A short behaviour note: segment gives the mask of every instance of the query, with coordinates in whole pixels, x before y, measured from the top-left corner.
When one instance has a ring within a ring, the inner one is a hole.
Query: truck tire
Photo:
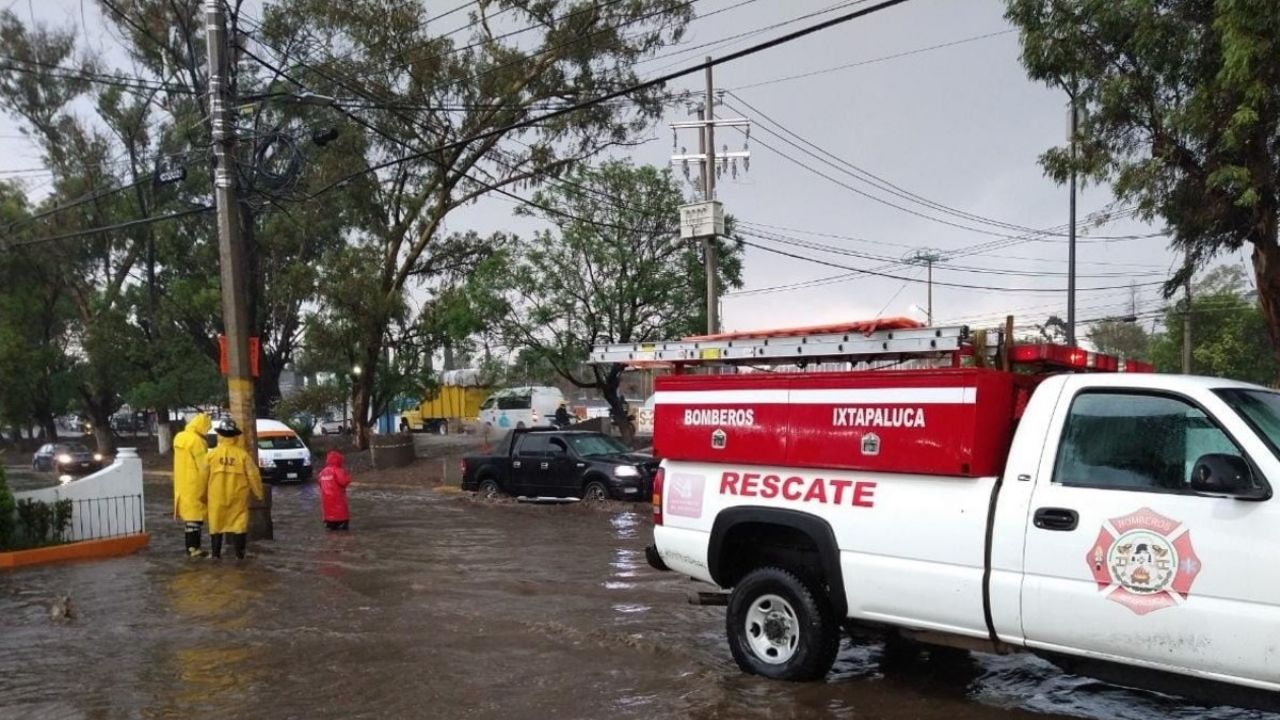
[[[491,499],[501,497],[505,495],[497,481],[491,478],[484,478],[480,480],[477,490],[477,496],[487,499]]]
[[[602,482],[598,480],[591,480],[586,483],[582,492],[581,499],[585,502],[600,502],[610,499],[610,494],[607,486]]]
[[[730,596],[726,617],[727,636],[734,659],[743,671],[774,679],[788,681],[813,681],[823,679],[832,666],[839,647],[840,627],[827,599],[791,571],[777,567],[760,567],[748,573],[735,586]]]

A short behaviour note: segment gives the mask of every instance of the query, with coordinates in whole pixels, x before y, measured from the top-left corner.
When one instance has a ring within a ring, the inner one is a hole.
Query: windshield
[[[1222,389],[1215,392],[1243,418],[1267,444],[1275,456],[1280,457],[1280,394],[1261,390]]]
[[[86,454],[90,452],[85,445],[77,444],[69,444],[67,445],[62,445],[55,448],[55,452],[59,453],[78,454]]]
[[[269,437],[259,437],[257,441],[258,448],[264,450],[276,450],[303,449],[305,445],[295,436],[271,436]]]
[[[573,435],[568,438],[578,455],[584,457],[628,453],[629,449],[618,440],[604,435]]]

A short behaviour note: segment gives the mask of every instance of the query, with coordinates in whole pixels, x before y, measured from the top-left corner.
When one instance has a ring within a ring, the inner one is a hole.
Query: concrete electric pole
[[[681,210],[681,240],[700,240],[705,265],[707,333],[714,334],[720,332],[719,309],[718,262],[715,239],[723,232],[723,208],[716,199],[715,187],[717,174],[727,163],[732,162],[736,177],[736,161],[741,158],[745,165],[750,155],[748,150],[717,152],[715,145],[715,126],[749,127],[749,121],[741,118],[721,120],[714,119],[715,94],[712,67],[707,67],[705,73],[705,94],[701,106],[696,108],[697,120],[670,124],[673,130],[696,128],[698,132],[698,154],[688,154],[682,150],[672,156],[672,162],[684,166],[687,178],[689,161],[696,161],[699,165],[700,189],[704,202],[683,206]]]
[[[714,125],[714,92],[712,67],[708,66],[705,70],[706,85],[704,105],[705,139],[705,200],[712,203],[715,199],[715,148]],[[718,269],[715,236],[704,236],[702,240],[704,251],[708,334],[715,334],[719,332]],[[708,56],[707,63],[712,60]]]
[[[927,269],[927,307],[926,311],[928,327],[933,325],[932,269],[934,264],[944,261],[948,258],[938,251],[921,249],[908,254],[903,260],[908,263],[918,265],[924,265]]]
[[[1071,165],[1069,197],[1069,237],[1067,323],[1067,345],[1076,346],[1076,237],[1077,173],[1074,165],[1077,154],[1078,113],[1076,95],[1074,87],[1070,95],[1070,101],[1068,131]]]
[[[248,294],[237,194],[238,175],[235,162],[236,133],[230,112],[234,102],[230,85],[227,29],[222,0],[205,0],[206,40],[209,78],[208,90],[214,161],[214,192],[216,205],[224,334],[226,338],[227,380],[229,407],[232,416],[242,431],[244,449],[257,461],[254,391],[249,337]],[[250,533],[255,539],[272,538],[269,486],[265,501],[260,504],[251,500],[250,515]]]

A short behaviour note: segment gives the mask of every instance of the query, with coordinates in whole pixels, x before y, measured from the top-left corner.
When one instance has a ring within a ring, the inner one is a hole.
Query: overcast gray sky
[[[921,198],[982,218],[1033,228],[1061,227],[1068,219],[1067,190],[1045,178],[1035,159],[1048,147],[1065,142],[1066,96],[1028,80],[1018,61],[1018,38],[1003,18],[1001,0],[915,0],[716,69],[716,86],[734,92],[716,114],[752,118],[750,171],[734,179],[722,177],[716,189],[728,212],[760,231],[896,261],[920,248],[955,255],[1020,232],[961,217],[889,194],[848,173],[865,170]],[[1067,243],[1063,237],[1040,238],[948,260],[934,269],[934,320],[991,322],[1012,311],[1023,325],[1065,312]],[[925,283],[866,276],[781,291],[732,294],[723,298],[724,328],[742,330],[901,315],[924,319]],[[1158,287],[1176,260],[1164,238],[1100,241],[1088,236],[1144,235],[1159,230],[1126,219],[1081,231],[1077,315],[1082,320],[1128,311],[1133,282],[1139,313],[1159,307]],[[833,6],[835,0],[697,0],[698,15],[725,10],[691,25],[684,46],[716,41]],[[747,248],[743,290],[754,291],[848,274],[843,270]],[[15,0],[12,5],[21,16],[88,28],[91,47],[104,42],[94,3],[73,0]],[[528,229],[528,220],[513,218],[510,203],[491,201],[472,206],[450,220],[450,230]],[[0,119],[0,178],[41,164],[39,153],[8,118]],[[759,244],[845,266],[923,280],[924,269],[755,239]],[[638,69],[646,76],[732,51],[816,21],[808,20],[736,42],[642,64]],[[665,165],[672,150],[672,132],[664,123],[689,119],[682,109],[654,130],[655,139],[629,152],[635,162]],[[1089,187],[1079,194],[1080,218],[1114,204],[1108,188]],[[787,137],[844,169],[825,164],[778,138],[779,126],[798,135]],[[741,150],[743,135],[721,129],[716,142]],[[21,174],[37,196],[49,176]],[[674,85],[702,93],[701,73]],[[801,78],[783,78],[865,61],[876,61]],[[696,148],[696,135],[682,130],[680,143]],[[869,199],[854,190],[876,196],[919,215]],[[449,10],[460,0],[426,3]],[[920,214],[982,231],[953,227]],[[1240,255],[1217,261],[1243,263]]]

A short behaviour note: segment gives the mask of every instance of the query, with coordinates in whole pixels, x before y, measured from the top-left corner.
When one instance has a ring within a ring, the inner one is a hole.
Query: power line
[[[737,222],[743,225],[806,235],[836,239],[865,244],[881,246],[898,247],[906,249],[915,249],[918,245],[881,240],[872,240],[851,236],[776,225],[748,220],[738,217]],[[1022,260],[1060,264],[1066,264],[1067,261],[1054,258],[1001,254],[995,257],[984,253],[975,253],[964,250],[956,253],[963,252],[963,256],[989,256],[1007,260]],[[1156,270],[1165,266],[1148,264],[1082,260],[1077,264],[1113,267],[1123,267],[1147,270]],[[1101,211],[1090,215],[1099,219],[1106,214]]]
[[[761,124],[762,129],[780,140],[840,172],[903,199],[967,220],[1019,232],[1024,235],[1012,235],[988,230],[940,218],[912,209],[877,196],[831,177],[808,165],[801,163],[789,155],[758,139],[759,144],[785,159],[806,169],[856,194],[876,202],[923,219],[971,232],[1008,240],[1029,241],[1025,235],[1060,235],[1052,230],[1043,230],[996,220],[953,208],[904,190],[838,157],[784,128],[783,130],[819,151],[814,152],[772,130],[766,124]],[[1122,240],[1147,239],[1162,234],[1151,235],[1105,236],[1090,238],[1092,242]],[[743,100],[748,108],[778,127],[782,126]],[[857,172],[852,172],[839,165],[847,165]],[[731,105],[726,105],[738,112],[743,112]],[[863,175],[874,179],[868,181]]]
[[[769,247],[742,239],[742,244],[782,256],[839,269],[901,281],[924,282],[923,280],[866,269],[861,269]],[[1065,292],[1065,290],[1054,288],[1028,287],[1009,287],[987,286],[934,281],[935,285],[954,288],[1000,292],[1020,292],[1049,293]],[[1164,282],[1152,282],[1133,285],[1083,288],[1079,291],[1091,291],[1160,285]]]
[[[1015,28],[992,32],[943,43],[878,57],[793,75],[756,82],[732,88],[729,92],[750,89],[794,80],[807,78],[851,68],[874,64],[946,48],[975,42],[1017,32]]]
[[[173,212],[163,215],[137,219],[113,225],[91,228],[58,235],[6,242],[4,246],[7,249],[46,243],[129,228],[156,223],[204,212],[214,209],[212,206],[206,205]]]
[[[101,190],[94,191],[37,213],[15,221],[0,232],[8,234],[28,226],[43,218],[58,214],[82,205],[133,189],[141,185],[152,183],[155,179],[150,175],[146,175],[130,183]],[[184,162],[178,166],[187,169],[198,161],[193,158],[189,158]],[[113,161],[107,165],[117,165],[120,161]],[[163,156],[157,155],[151,161],[158,159]]]
[[[88,71],[82,68],[75,68],[9,55],[0,55],[0,69],[28,74],[46,76],[110,86],[114,86],[135,91],[162,91],[187,94],[196,94],[191,89],[162,82],[157,83],[129,77]],[[13,63],[32,66],[24,67]]]
[[[470,143],[502,135],[514,130],[530,127],[558,117],[674,80],[703,70],[737,60],[839,25],[907,2],[907,0],[884,0],[878,4],[835,17],[715,59],[701,62],[681,70],[669,73],[577,103],[571,106],[512,123],[438,146],[424,152],[414,153],[370,166],[342,177],[312,194],[309,199],[313,199],[360,176],[423,158],[430,154],[464,146]]]
[[[1058,271],[1021,271],[1016,269],[983,267],[949,264],[946,259],[935,255],[920,258],[919,262],[913,262],[909,259],[897,259],[890,257],[860,252],[844,248],[786,236],[775,233],[747,232],[753,236],[819,251],[887,263],[891,265],[912,265],[931,261],[936,269],[985,274],[1036,277],[1064,277],[1069,273]],[[1112,272],[1110,273],[1077,274],[1077,277],[1099,278],[1136,277],[1167,274],[1159,272],[1138,273],[1128,272]]]
[[[816,11],[726,37],[663,53],[638,61],[637,65],[677,56],[733,44],[744,39],[761,35],[769,31],[848,7],[863,4],[869,0],[845,0]],[[742,2],[735,5],[710,13],[705,18],[749,3]],[[656,68],[658,72],[683,62],[683,60]]]

